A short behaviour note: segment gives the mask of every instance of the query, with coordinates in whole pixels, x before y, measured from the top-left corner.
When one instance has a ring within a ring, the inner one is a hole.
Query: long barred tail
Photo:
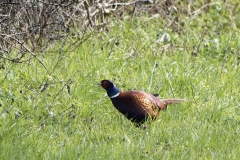
[[[166,105],[170,104],[174,104],[184,102],[190,102],[190,101],[182,99],[161,99],[162,102],[163,100],[166,104]]]
[[[192,102],[187,100],[181,99],[161,99],[161,101],[165,104],[161,106],[163,107],[159,107],[163,110],[166,111],[167,108],[169,104],[175,104],[183,102]]]

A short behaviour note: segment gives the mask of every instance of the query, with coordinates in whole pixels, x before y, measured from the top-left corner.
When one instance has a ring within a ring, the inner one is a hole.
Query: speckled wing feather
[[[135,102],[137,106],[138,105],[144,112],[145,110],[145,114],[147,114],[154,118],[156,118],[157,117],[159,113],[159,108],[160,110],[159,106],[160,102],[158,102],[159,100],[157,98],[150,94],[140,91],[132,91],[134,92],[133,95],[136,100]]]

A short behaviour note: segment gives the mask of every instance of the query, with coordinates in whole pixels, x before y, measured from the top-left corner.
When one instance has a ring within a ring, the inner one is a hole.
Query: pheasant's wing
[[[140,91],[135,91],[134,94],[132,94],[134,101],[137,107],[138,106],[142,111],[143,112],[144,112],[152,117],[157,117],[159,114],[159,109],[160,107],[159,105],[160,103],[162,107],[164,104],[160,102],[158,102],[159,100],[150,94]]]

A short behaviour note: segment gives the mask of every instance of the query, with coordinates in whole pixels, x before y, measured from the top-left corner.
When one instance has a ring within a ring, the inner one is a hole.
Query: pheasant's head
[[[111,81],[107,80],[103,80],[99,83],[107,92],[107,93],[110,98],[114,98],[118,96],[120,92],[119,90]]]

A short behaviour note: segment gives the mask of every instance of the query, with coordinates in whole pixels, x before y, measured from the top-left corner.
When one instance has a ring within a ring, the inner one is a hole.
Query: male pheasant
[[[112,102],[112,103],[116,109],[128,118],[128,119],[137,124],[140,124],[144,122],[148,119],[148,117],[152,118],[152,120],[154,120],[158,117],[160,110],[166,111],[165,110],[167,109],[167,105],[175,103],[186,102],[187,102],[187,100],[179,99],[162,99],[160,100],[154,96],[159,96],[156,94],[153,95],[142,91],[137,91],[135,90],[123,92],[118,89],[111,81],[107,80],[101,80],[100,85],[106,90],[108,95]]]

